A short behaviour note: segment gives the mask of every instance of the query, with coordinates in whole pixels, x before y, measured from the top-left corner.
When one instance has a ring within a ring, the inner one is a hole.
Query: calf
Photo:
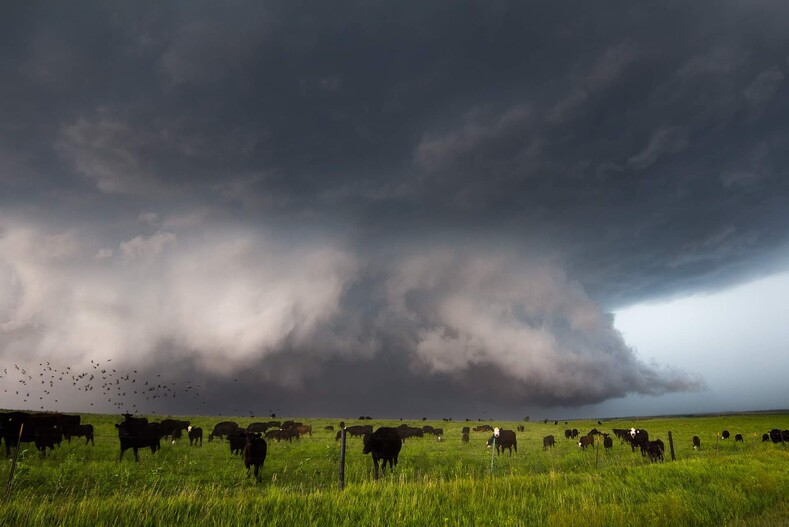
[[[700,448],[700,438],[697,436],[693,436],[692,441],[694,451],[695,450],[699,450]]]
[[[259,482],[261,479],[259,472],[265,460],[267,451],[267,445],[260,433],[248,433],[246,439],[246,444],[243,451],[244,462],[247,469],[247,477],[250,477],[250,467],[254,465],[254,473],[255,479]]]
[[[248,433],[244,430],[238,429],[228,435],[227,438],[230,446],[230,450],[231,454],[236,455],[236,454],[240,455],[242,452],[247,442]]]
[[[649,458],[651,462],[663,462],[664,443],[660,440],[650,441],[647,446],[647,453]]]
[[[769,442],[770,440],[770,436],[768,433],[764,433],[766,434],[763,434],[762,439],[763,442]]]
[[[190,425],[187,430],[190,443],[190,446],[195,445],[193,446],[198,446],[198,440],[199,442],[199,446],[202,446],[203,432],[202,427],[194,427]]]
[[[543,449],[546,450],[550,447],[554,447],[555,443],[555,439],[553,435],[548,435],[543,438]]]
[[[594,446],[594,436],[592,435],[588,435],[586,436],[582,436],[579,441],[578,444],[579,447],[585,450],[586,446]]]
[[[722,439],[728,439],[730,436],[730,434],[728,430],[723,430],[721,434]]]
[[[565,438],[568,439],[572,439],[572,430],[568,429],[567,428],[564,432]]]
[[[94,429],[93,425],[89,424],[82,425],[72,426],[70,430],[70,434],[68,439],[70,440],[70,437],[85,437],[86,441],[86,446],[89,442],[95,447],[94,436]]]
[[[400,451],[402,447],[402,441],[398,433],[397,429],[388,427],[380,427],[373,433],[364,435],[363,438],[364,445],[363,450],[363,454],[371,454],[374,463],[375,471],[375,479],[378,479],[379,460],[384,460],[381,468],[384,475],[387,461],[389,462],[390,470],[393,470],[393,466],[397,464]]]
[[[744,438],[742,434],[736,434],[735,437],[735,442],[743,442],[744,444]]]
[[[605,449],[611,449],[613,445],[613,441],[611,437],[607,434],[602,434],[604,435],[604,439],[603,443]]]

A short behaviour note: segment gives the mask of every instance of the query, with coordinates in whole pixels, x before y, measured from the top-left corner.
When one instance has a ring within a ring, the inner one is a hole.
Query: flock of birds
[[[204,395],[204,385],[187,380],[181,383],[163,380],[161,374],[146,374],[133,370],[124,372],[112,367],[112,359],[97,361],[91,359],[89,366],[85,371],[79,371],[69,366],[58,366],[48,361],[38,363],[38,368],[15,364],[3,368],[0,374],[0,384],[3,388],[3,396],[0,406],[19,405],[32,410],[55,410],[60,406],[73,406],[72,402],[78,398],[89,402],[91,409],[99,412],[108,410],[120,413],[166,413],[176,397],[187,398],[189,408],[193,409],[195,414],[203,414],[208,402]],[[250,418],[255,416],[254,410],[249,409]],[[239,415],[236,407],[234,415]]]

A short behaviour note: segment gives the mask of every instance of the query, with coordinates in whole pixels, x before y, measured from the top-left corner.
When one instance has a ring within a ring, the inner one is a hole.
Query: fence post
[[[339,489],[344,491],[345,481],[345,462],[346,440],[346,430],[343,426],[340,431],[341,435],[341,449],[340,453],[339,476]]]
[[[500,434],[500,430],[497,426],[495,429],[494,427],[494,432],[493,439],[491,447],[491,456],[490,469],[490,473],[491,479],[493,476],[493,470],[494,452],[496,449],[496,440]]]
[[[668,437],[670,449],[671,457],[672,461],[676,461],[675,454],[674,445],[673,441],[672,432],[668,430]]]
[[[11,489],[18,458],[20,444],[23,431],[24,423],[21,423],[20,428],[19,434],[12,463],[10,471],[9,478],[6,490],[4,497],[4,501],[7,501],[10,496]]]

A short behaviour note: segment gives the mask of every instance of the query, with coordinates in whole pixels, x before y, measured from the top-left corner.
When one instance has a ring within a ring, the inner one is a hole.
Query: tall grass
[[[114,416],[83,416],[97,428],[96,447],[86,446],[76,439],[41,459],[31,446],[22,453],[10,500],[0,509],[0,525],[169,525],[189,522],[204,525],[562,525],[714,525],[789,524],[786,513],[789,493],[789,449],[761,441],[761,434],[774,427],[789,428],[789,415],[713,418],[657,419],[640,422],[610,421],[601,426],[589,421],[573,421],[568,424],[525,423],[526,431],[518,434],[518,454],[495,456],[493,478],[489,474],[490,452],[483,446],[489,434],[473,433],[470,445],[460,443],[460,427],[474,423],[426,422],[445,429],[444,442],[429,438],[407,440],[394,473],[373,481],[369,456],[362,456],[360,439],[348,440],[345,492],[338,490],[339,445],[323,426],[337,421],[306,419],[314,428],[314,437],[291,443],[270,443],[261,484],[246,476],[242,461],[222,442],[204,442],[203,447],[189,447],[187,440],[175,445],[167,443],[155,456],[145,449],[136,464],[130,451],[120,463]],[[604,431],[632,426],[639,426],[667,442],[667,430],[673,431],[677,461],[653,464],[615,439],[614,448],[582,451],[562,434],[565,428],[578,428],[583,434],[594,426]],[[744,445],[716,438],[724,428],[747,437]],[[542,451],[542,437],[551,432],[557,439],[556,448]],[[193,417],[192,421],[208,430],[217,419]],[[702,450],[693,451],[690,439],[694,434],[702,437]],[[374,421],[374,425],[396,425],[400,422]],[[8,475],[10,460],[0,465]],[[520,423],[497,423],[513,429]]]

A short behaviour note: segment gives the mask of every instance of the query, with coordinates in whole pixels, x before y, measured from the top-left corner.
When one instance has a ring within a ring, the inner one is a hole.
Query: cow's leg
[[[133,447],[134,456],[135,458],[135,462],[139,462],[138,451],[138,447]]]
[[[377,459],[374,455],[373,457],[374,467],[374,476],[377,481],[378,478],[378,474],[379,466],[378,457]]]

